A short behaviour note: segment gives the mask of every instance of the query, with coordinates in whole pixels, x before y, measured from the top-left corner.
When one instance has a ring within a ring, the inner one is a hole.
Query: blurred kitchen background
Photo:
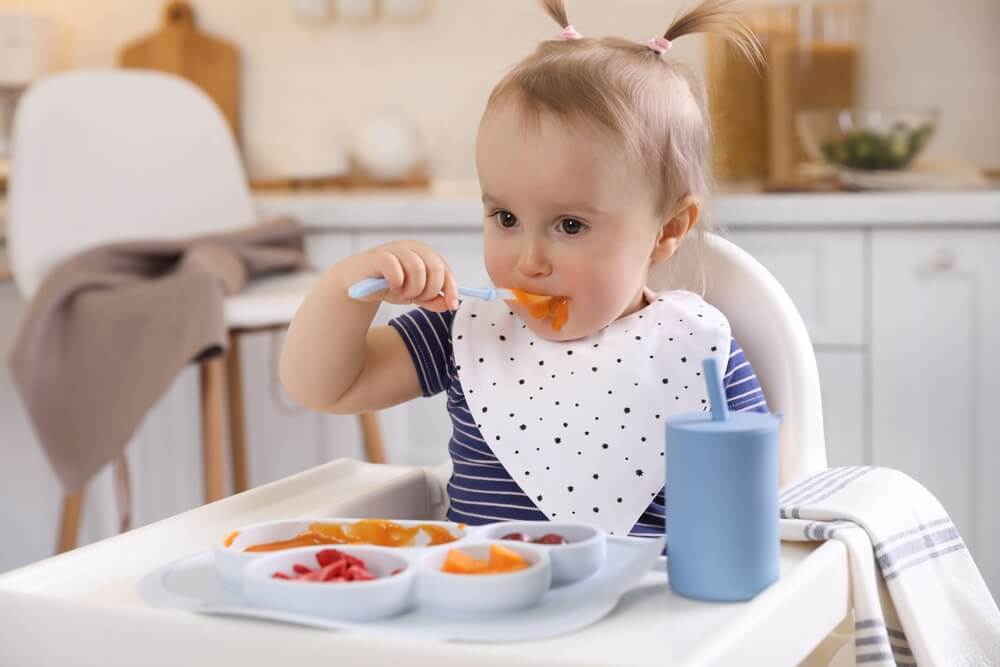
[[[718,145],[716,223],[778,276],[802,313],[815,345],[823,388],[830,465],[878,464],[901,468],[929,487],[950,511],[996,595],[1000,592],[1000,532],[987,508],[1000,505],[993,478],[1000,469],[1000,440],[989,418],[1000,383],[1000,363],[990,343],[1000,339],[1000,136],[1000,1],[887,0],[810,2],[749,3],[751,22],[766,45],[770,68],[760,76],[735,59],[725,44],[698,36],[679,40],[669,54],[707,77]],[[310,227],[309,257],[320,267],[388,239],[422,238],[446,255],[465,282],[484,281],[473,151],[478,119],[492,85],[512,64],[558,30],[533,0],[201,0],[167,5],[161,0],[0,0],[0,183],[6,180],[10,125],[18,98],[32,82],[54,73],[83,68],[139,67],[170,70],[194,80],[218,103],[238,141],[261,218],[290,213]],[[283,397],[274,371],[281,334],[247,336],[241,362],[251,485],[260,485],[339,456],[364,456],[357,419],[304,413]],[[4,365],[0,376],[0,572],[52,554],[63,495],[41,451]],[[197,369],[190,367],[148,416],[129,447],[136,526],[186,510],[202,502]],[[379,413],[387,461],[402,464],[432,463],[444,459],[449,428],[443,406],[418,402]],[[616,35],[642,42],[665,29],[681,5],[663,0],[568,0],[571,21],[583,35]],[[78,544],[113,535],[118,528],[110,468],[88,485]],[[0,347],[6,355],[25,305],[3,255],[4,202],[0,193]],[[213,57],[183,60],[163,31],[191,30]]]
[[[234,45],[240,56],[240,133],[250,177],[257,179],[338,171],[343,155],[364,123],[388,107],[400,108],[420,130],[435,179],[474,180],[473,145],[479,114],[495,80],[541,40],[553,37],[552,26],[533,1],[443,0],[203,0],[193,3],[200,30]],[[856,31],[827,29],[833,36],[846,34],[864,41],[858,50],[855,100],[866,107],[931,106],[939,108],[943,120],[927,152],[928,156],[959,157],[984,167],[1000,168],[1000,125],[995,114],[1000,105],[1000,60],[996,53],[1000,8],[994,0],[963,0],[947,6],[928,0],[872,0],[858,10],[867,14]],[[163,12],[163,0],[0,0],[0,10],[41,15],[51,23],[53,69],[116,66],[123,46],[155,30]],[[584,34],[618,35],[640,41],[664,29],[681,4],[665,0],[577,0],[570,4],[572,20]],[[707,70],[706,42],[699,36],[680,40],[670,53],[704,75]],[[830,14],[831,22],[845,20],[846,10]],[[823,37],[822,26],[815,27],[817,40]]]

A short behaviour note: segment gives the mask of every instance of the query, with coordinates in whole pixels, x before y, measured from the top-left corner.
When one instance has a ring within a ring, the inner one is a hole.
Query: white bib
[[[538,338],[502,301],[465,300],[454,317],[452,337],[456,366],[469,408],[486,442],[511,476],[549,519],[593,522],[613,534],[627,534],[665,483],[664,420],[671,415],[705,411],[709,406],[701,370],[703,359],[712,355],[725,370],[730,350],[731,330],[722,313],[691,292],[672,291],[656,295],[647,292],[649,305],[586,338],[562,343]]]

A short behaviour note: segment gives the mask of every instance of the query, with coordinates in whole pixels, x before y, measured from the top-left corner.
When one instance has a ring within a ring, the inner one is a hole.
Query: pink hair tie
[[[567,25],[562,31],[560,35],[561,39],[567,40],[572,39],[581,39],[582,35],[578,33],[572,25]]]
[[[647,43],[648,47],[656,53],[661,55],[672,47],[672,42],[664,37],[660,36],[649,39]]]

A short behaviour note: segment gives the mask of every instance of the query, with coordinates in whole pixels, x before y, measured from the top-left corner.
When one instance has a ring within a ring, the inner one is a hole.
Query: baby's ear
[[[700,210],[700,201],[692,195],[687,195],[662,220],[660,231],[651,258],[654,263],[662,262],[670,258],[677,250],[686,236],[698,222]]]

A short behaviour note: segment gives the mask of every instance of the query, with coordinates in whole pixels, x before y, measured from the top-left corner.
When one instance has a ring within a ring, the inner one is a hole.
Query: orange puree
[[[423,532],[429,539],[428,546],[448,543],[458,539],[446,527],[429,524],[420,524],[408,527],[391,521],[378,519],[364,519],[353,524],[311,523],[306,530],[289,539],[249,546],[245,551],[250,552],[267,552],[305,546],[336,544],[363,544],[393,547],[411,546],[418,532]]]
[[[514,288],[510,288],[518,302],[526,308],[531,316],[537,319],[549,319],[553,330],[558,332],[568,319],[568,298],[538,295]]]

